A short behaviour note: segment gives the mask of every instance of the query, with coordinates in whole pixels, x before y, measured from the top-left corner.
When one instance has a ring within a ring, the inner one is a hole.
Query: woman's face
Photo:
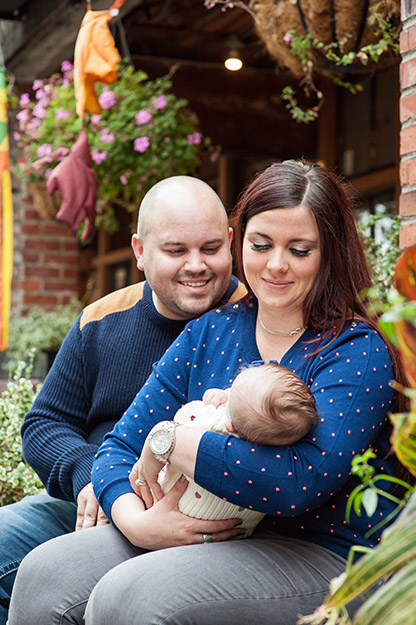
[[[274,311],[279,310],[283,313],[297,313],[297,320],[305,298],[313,286],[320,264],[320,238],[314,215],[307,207],[301,205],[293,207],[276,209],[257,214],[248,221],[243,242],[243,265],[246,278],[263,311]]]

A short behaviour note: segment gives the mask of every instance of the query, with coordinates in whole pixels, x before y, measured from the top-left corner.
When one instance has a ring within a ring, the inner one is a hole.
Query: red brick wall
[[[73,296],[77,297],[79,288],[79,271],[80,249],[79,244],[66,225],[57,221],[46,221],[41,218],[30,200],[30,196],[21,193],[15,195],[15,220],[13,289],[12,306],[12,314],[19,316],[26,313],[29,308],[36,305],[40,305],[47,309],[52,309],[61,304],[67,304]]]
[[[400,85],[401,89],[400,108],[401,131],[400,136],[400,172],[401,194],[399,204],[399,211],[401,219],[400,240],[400,247],[404,248],[416,243],[416,3],[412,0],[401,0],[402,28],[400,43],[400,50],[402,57],[400,68]]]

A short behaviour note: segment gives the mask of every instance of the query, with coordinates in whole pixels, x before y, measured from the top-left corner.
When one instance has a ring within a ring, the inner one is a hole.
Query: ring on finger
[[[135,481],[135,485],[140,486],[145,486],[147,485],[147,481],[139,478]]]
[[[205,544],[213,542],[213,535],[211,534],[202,534],[203,544]]]

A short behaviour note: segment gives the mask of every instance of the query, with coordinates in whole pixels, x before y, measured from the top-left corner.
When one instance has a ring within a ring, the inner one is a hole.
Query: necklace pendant
[[[297,335],[301,333],[304,329],[304,327],[299,327],[288,333],[281,333],[270,329],[265,326],[261,318],[260,313],[258,310],[258,318],[260,325],[262,329],[269,333],[273,335],[284,337],[292,337]]]

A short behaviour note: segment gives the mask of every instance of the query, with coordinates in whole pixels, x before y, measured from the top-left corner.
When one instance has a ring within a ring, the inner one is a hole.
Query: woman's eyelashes
[[[309,255],[311,251],[310,249],[304,249],[294,248],[290,248],[290,251],[293,255],[301,257],[304,257]]]
[[[271,250],[272,246],[270,243],[257,243],[253,242],[250,246],[253,251],[257,251],[259,252]],[[291,247],[289,250],[292,255],[299,257],[305,257],[309,255],[311,251],[309,248],[303,249]]]

